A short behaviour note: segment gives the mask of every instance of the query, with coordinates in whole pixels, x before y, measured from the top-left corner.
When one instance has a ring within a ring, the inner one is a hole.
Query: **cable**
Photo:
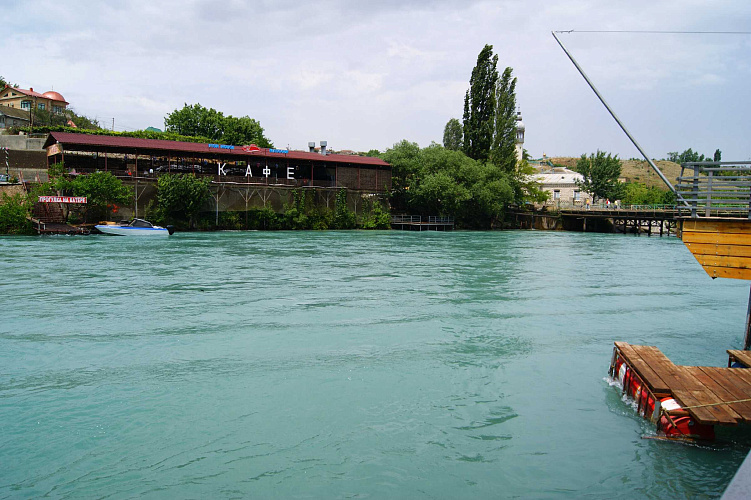
[[[674,31],[652,30],[561,30],[554,33],[631,33],[654,34],[717,34],[740,35],[751,35],[751,31]]]

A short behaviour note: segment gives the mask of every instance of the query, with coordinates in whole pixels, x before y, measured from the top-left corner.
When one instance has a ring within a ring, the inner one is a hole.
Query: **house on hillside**
[[[4,130],[11,127],[19,127],[28,126],[30,122],[29,112],[24,110],[4,106],[0,106],[0,131]]]
[[[0,106],[4,106],[29,112],[32,109],[46,110],[54,114],[62,115],[69,104],[60,93],[53,91],[48,91],[42,94],[34,91],[33,88],[28,89],[23,89],[7,86],[0,91]]]

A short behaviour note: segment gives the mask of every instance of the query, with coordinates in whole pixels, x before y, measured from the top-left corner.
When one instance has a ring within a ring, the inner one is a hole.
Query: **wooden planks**
[[[729,357],[729,365],[731,365],[733,361],[737,361],[747,367],[751,367],[751,351],[741,350],[727,350]]]
[[[684,221],[681,239],[709,275],[714,278],[719,277],[742,279],[751,279],[751,221],[746,219],[692,219]]]
[[[751,424],[751,401],[741,401],[751,398],[751,368],[696,367],[675,365],[657,347],[633,345],[622,342],[614,343],[626,361],[639,375],[654,394],[670,394],[698,423],[712,425],[735,425],[742,422]],[[751,366],[751,353],[747,351],[728,351],[729,356],[737,355]]]
[[[656,370],[660,370],[659,363],[654,362],[650,363],[650,359],[645,360],[641,356],[634,348],[643,348],[647,346],[633,346],[624,342],[615,342],[615,344],[623,355],[630,365],[654,394],[669,394],[669,387]],[[665,359],[672,364],[666,357]]]

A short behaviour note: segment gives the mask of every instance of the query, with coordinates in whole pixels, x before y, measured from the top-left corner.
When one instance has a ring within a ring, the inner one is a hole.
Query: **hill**
[[[628,182],[637,182],[642,183],[650,187],[655,186],[661,189],[668,190],[663,182],[645,160],[632,160],[621,160],[621,165],[622,171],[621,178]],[[664,160],[654,161],[668,180],[675,185],[681,169],[679,164]],[[551,157],[550,159],[556,166],[560,165],[570,169],[575,170],[576,164],[579,158],[565,157]]]

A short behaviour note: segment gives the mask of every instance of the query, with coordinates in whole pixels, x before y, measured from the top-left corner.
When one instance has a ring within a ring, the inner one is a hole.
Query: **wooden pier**
[[[723,425],[730,426],[751,422],[751,370],[747,368],[686,366],[675,365],[657,348],[653,346],[631,345],[624,342],[615,342],[615,350],[641,380],[655,398],[671,397],[680,405],[681,409],[661,410],[672,418],[689,415],[698,423],[708,425]],[[728,350],[730,364],[736,362],[746,366],[751,365],[751,352]]]
[[[391,220],[391,225],[392,229],[423,231],[423,230],[446,231],[454,229],[454,217],[427,216],[425,217],[417,215],[394,215]]]

